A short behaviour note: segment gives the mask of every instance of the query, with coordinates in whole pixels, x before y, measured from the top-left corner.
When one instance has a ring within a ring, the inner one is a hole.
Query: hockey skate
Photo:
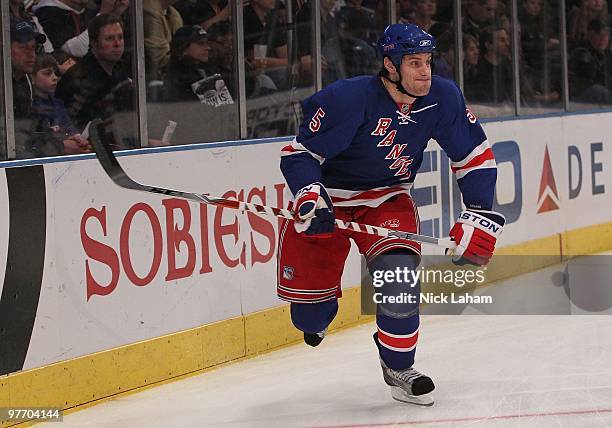
[[[394,399],[398,401],[423,406],[432,406],[434,403],[433,397],[430,393],[435,389],[432,379],[420,373],[416,370],[412,368],[401,370],[395,370],[388,368],[381,359],[381,364],[384,380],[391,388],[391,394]]]
[[[327,327],[326,329],[320,332],[316,333],[304,333],[304,342],[309,345],[313,347],[317,346],[321,343],[327,332]]]

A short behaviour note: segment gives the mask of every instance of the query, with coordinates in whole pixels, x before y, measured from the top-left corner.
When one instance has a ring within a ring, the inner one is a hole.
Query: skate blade
[[[391,394],[394,399],[401,402],[412,404],[428,407],[434,405],[433,394],[425,394],[418,396],[408,394],[402,389],[400,387],[392,386],[391,389]]]

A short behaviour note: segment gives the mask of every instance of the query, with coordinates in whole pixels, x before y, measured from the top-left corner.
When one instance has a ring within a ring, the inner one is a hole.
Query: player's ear
[[[383,62],[383,64],[386,70],[390,73],[396,73],[397,71],[395,66],[389,57],[384,57]]]

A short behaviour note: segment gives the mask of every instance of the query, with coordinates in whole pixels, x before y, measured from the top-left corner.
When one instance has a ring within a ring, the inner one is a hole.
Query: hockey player
[[[435,139],[448,155],[462,194],[465,208],[449,234],[458,244],[453,260],[457,264],[485,265],[489,260],[506,219],[500,214],[491,211],[497,174],[494,156],[483,130],[475,117],[466,107],[463,96],[454,82],[431,75],[431,63],[436,41],[432,36],[412,24],[393,24],[386,28],[378,43],[384,66],[378,76],[362,76],[333,83],[303,102],[304,121],[295,140],[281,151],[281,170],[294,197],[293,208],[301,221],[287,221],[281,227],[279,241],[278,294],[281,299],[291,302],[292,323],[304,333],[305,342],[314,347],[320,343],[337,312],[341,276],[352,238],[364,256],[371,273],[377,270],[416,269],[420,261],[420,243],[396,238],[385,238],[333,228],[335,218],[419,233],[418,213],[409,193],[430,138]],[[384,378],[396,400],[424,405],[432,405],[433,380],[413,369],[419,326],[418,287],[399,282],[386,284],[388,293],[408,292],[417,296],[416,303],[393,304],[381,303],[377,304],[375,343],[378,349]]]

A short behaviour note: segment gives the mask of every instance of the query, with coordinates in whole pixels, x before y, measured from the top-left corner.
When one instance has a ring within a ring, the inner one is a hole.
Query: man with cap
[[[46,37],[40,33],[36,29],[30,22],[11,17],[10,23],[11,37],[11,52],[14,118],[15,122],[15,135],[17,158],[31,157],[32,155],[26,148],[32,129],[33,122],[31,116],[31,109],[33,96],[31,79],[30,75],[35,65],[38,46],[46,42]]]
[[[421,405],[433,405],[433,380],[413,368],[419,333],[419,315],[421,246],[418,242],[392,237],[385,238],[335,228],[335,218],[418,233],[420,228],[417,210],[410,193],[430,138],[435,139],[449,157],[466,207],[449,233],[458,245],[453,260],[457,264],[487,265],[505,221],[502,215],[492,210],[497,173],[493,152],[477,119],[466,107],[462,93],[455,82],[431,74],[432,55],[437,44],[434,37],[412,24],[393,24],[386,28],[379,41],[379,49],[383,62],[379,75],[339,80],[303,101],[303,122],[294,141],[282,149],[280,167],[293,197],[292,206],[297,220],[284,222],[279,231],[277,295],[289,303],[292,323],[304,333],[304,342],[313,347],[321,344],[329,325],[337,314],[341,279],[352,240],[363,255],[377,291],[373,297],[376,307],[376,331],[373,337],[380,361],[384,380],[395,400]],[[397,272],[409,274],[400,278]]]
[[[202,103],[217,107],[224,104],[232,104],[233,100],[220,74],[210,74],[207,70],[207,65],[211,48],[206,30],[197,25],[180,27],[174,34],[171,45],[171,56],[168,71],[164,83],[165,96],[166,101],[198,101]]]
[[[31,81],[29,74],[32,73],[36,58],[37,47],[45,42],[46,38],[43,34],[39,33],[33,25],[26,21],[11,17],[10,25],[11,31],[11,55],[13,82],[14,104],[15,114],[21,116],[28,116],[32,97]]]

